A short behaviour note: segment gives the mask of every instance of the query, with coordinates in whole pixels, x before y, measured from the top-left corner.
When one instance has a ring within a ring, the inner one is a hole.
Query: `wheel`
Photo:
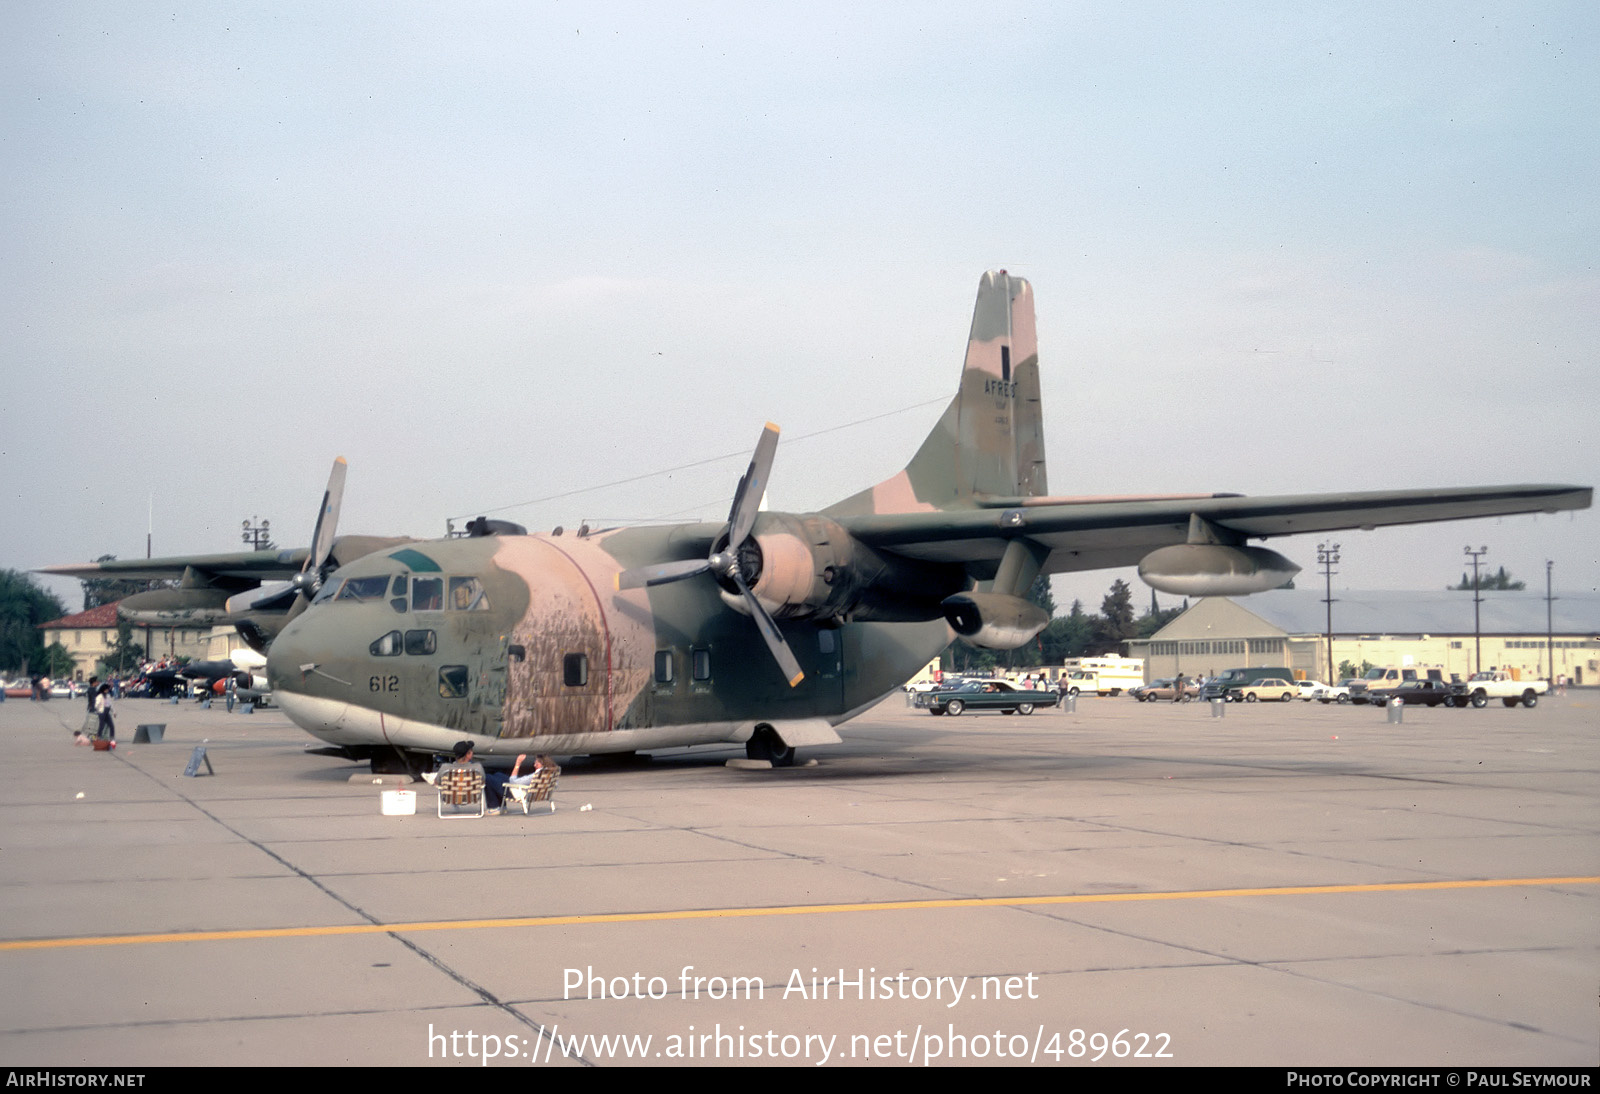
[[[1477,689],[1472,694],[1470,700],[1473,707],[1479,709],[1486,707],[1488,703],[1488,697],[1486,693],[1483,689]]]
[[[1517,697],[1503,697],[1502,702],[1505,707],[1510,708],[1515,707],[1519,701]]]
[[[1080,692],[1078,688],[1074,687],[1069,690],[1068,695],[1075,699],[1079,696]]]
[[[1149,697],[1143,693],[1140,693],[1135,696],[1139,702],[1146,702]]]
[[[1016,708],[1016,711],[1019,715],[1026,716],[1033,714],[1034,706],[1032,703],[1023,703]]]
[[[1294,695],[1290,693],[1285,693],[1280,697],[1280,701],[1285,702],[1293,701]]]
[[[1537,693],[1530,689],[1524,692],[1522,698],[1522,702],[1525,708],[1531,709],[1537,706],[1538,698]]]
[[[1004,715],[1010,716],[1016,713],[1015,708],[1005,708],[1000,711]]]
[[[768,760],[774,768],[791,766],[795,763],[796,751],[794,747],[785,743],[771,726],[762,725],[757,727],[750,740],[746,742],[747,759],[756,760]]]
[[[951,716],[960,716],[964,709],[964,702],[958,699],[953,699],[947,705],[947,713]]]
[[[1336,697],[1336,702],[1341,705],[1347,705],[1351,702],[1349,694],[1341,694]]]
[[[937,716],[942,716],[945,712],[943,709],[935,707],[930,707],[929,710],[930,715]]]
[[[1246,694],[1245,699],[1246,703],[1254,703],[1258,701],[1257,693],[1251,692]]]

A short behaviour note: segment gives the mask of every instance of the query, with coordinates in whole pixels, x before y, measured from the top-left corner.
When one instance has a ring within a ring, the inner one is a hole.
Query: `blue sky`
[[[270,517],[282,543],[305,542],[332,458],[351,460],[343,530],[438,535],[446,519],[750,448],[768,418],[785,427],[769,500],[774,508],[814,509],[901,468],[953,389],[980,272],[1002,266],[1035,284],[1052,489],[1070,494],[1220,490],[1260,493],[1596,480],[1600,9],[1586,3],[805,5],[679,4],[16,4],[2,10],[0,367],[12,413],[0,439],[0,476],[13,517],[0,526],[0,568],[142,554],[152,493],[156,554],[233,550],[242,518]],[[1559,587],[1600,587],[1594,513],[1345,535],[1341,584],[1430,589],[1458,577],[1465,543],[1530,580],[1553,558]],[[690,470],[503,513],[536,529],[591,520],[724,515],[743,455]],[[1096,608],[1112,573],[1062,582]],[[1272,544],[1310,570],[1314,541]]]

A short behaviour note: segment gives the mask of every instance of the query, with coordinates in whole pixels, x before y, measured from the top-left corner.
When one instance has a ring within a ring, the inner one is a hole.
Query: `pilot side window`
[[[372,643],[369,648],[370,653],[375,656],[396,656],[400,654],[402,649],[402,636],[400,631],[394,629]]]
[[[430,629],[410,630],[405,632],[404,644],[405,652],[411,655],[430,655],[436,652],[436,633]]]
[[[412,580],[412,610],[418,612],[443,610],[444,584],[441,578],[419,578]]]
[[[449,581],[449,602],[451,610],[464,611],[487,611],[489,607],[487,595],[479,579],[475,577],[451,577]]]
[[[405,613],[408,605],[407,596],[408,579],[405,575],[395,576],[391,591],[391,607],[398,613]]]
[[[468,670],[466,666],[458,665],[442,666],[439,673],[439,693],[442,698],[461,698],[466,696],[468,685]]]
[[[674,679],[674,658],[672,650],[658,650],[655,655],[655,664],[654,678],[657,684],[671,684]]]
[[[711,674],[710,649],[693,649],[691,654],[692,662],[692,676],[693,680],[702,682],[710,680]]]
[[[583,653],[567,653],[563,659],[563,682],[566,687],[585,687],[588,682],[588,662],[587,655]]]

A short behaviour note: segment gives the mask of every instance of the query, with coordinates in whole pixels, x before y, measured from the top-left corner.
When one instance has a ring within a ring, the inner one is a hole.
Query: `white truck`
[[[1144,659],[1122,657],[1112,655],[1104,658],[1070,658],[1065,661],[1063,675],[1066,685],[1061,693],[1074,696],[1091,693],[1102,696],[1116,696],[1127,690],[1144,683]]]
[[[1499,698],[1506,707],[1515,707],[1519,702],[1528,709],[1537,706],[1538,697],[1546,693],[1548,685],[1542,680],[1518,680],[1507,670],[1486,670],[1472,675],[1466,685],[1468,701],[1476,708],[1484,708],[1492,698]]]

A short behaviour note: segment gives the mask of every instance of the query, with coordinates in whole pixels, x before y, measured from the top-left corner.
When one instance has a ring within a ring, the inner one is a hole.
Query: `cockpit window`
[[[385,595],[389,582],[388,575],[368,577],[357,577],[348,579],[344,582],[337,595],[338,600],[367,600],[379,598]]]
[[[479,579],[475,577],[451,577],[449,581],[449,605],[451,610],[468,611],[486,611],[490,608],[487,595]]]
[[[343,580],[330,580],[324,584],[313,599],[314,604],[323,602],[331,599],[337,594],[343,583]]]
[[[443,578],[427,578],[415,577],[412,581],[412,608],[414,612],[443,610],[444,588]]]

